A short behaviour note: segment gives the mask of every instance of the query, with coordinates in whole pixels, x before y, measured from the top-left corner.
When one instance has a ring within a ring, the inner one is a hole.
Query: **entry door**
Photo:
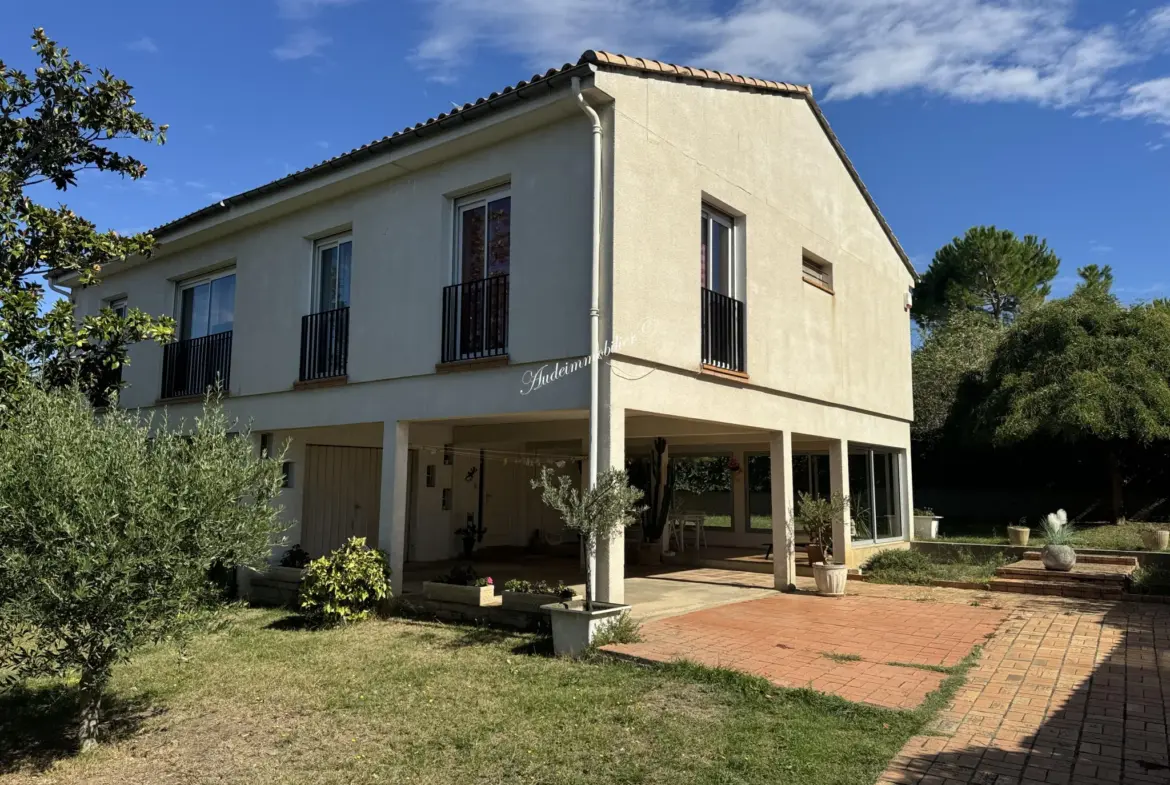
[[[368,546],[377,547],[381,481],[382,448],[374,448],[315,445],[306,445],[301,546],[314,557],[326,554],[340,546],[351,537],[365,537]]]

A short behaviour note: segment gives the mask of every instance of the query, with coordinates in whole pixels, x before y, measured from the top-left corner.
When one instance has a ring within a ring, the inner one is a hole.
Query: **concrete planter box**
[[[256,605],[276,607],[294,607],[297,601],[300,585],[306,572],[306,568],[296,568],[273,566],[260,570],[245,566],[240,566],[237,571],[237,592],[240,599]]]
[[[594,602],[592,611],[584,611],[584,600],[576,600],[566,604],[559,602],[543,606],[542,610],[551,613],[554,650],[556,655],[577,656],[587,650],[599,629],[615,620],[624,612],[631,610],[629,605]]]
[[[494,596],[494,586],[464,586],[452,584],[433,582],[423,582],[424,596],[429,600],[475,606],[485,606]]]
[[[844,596],[848,576],[848,567],[844,564],[813,564],[814,577],[818,593],[824,596]]]
[[[938,535],[939,522],[942,520],[941,516],[923,516],[915,515],[913,518],[913,539],[920,540],[933,540],[937,539]]]
[[[547,605],[564,603],[558,595],[550,594],[503,591],[502,596],[502,605],[505,609],[536,613],[546,613],[541,609]]]

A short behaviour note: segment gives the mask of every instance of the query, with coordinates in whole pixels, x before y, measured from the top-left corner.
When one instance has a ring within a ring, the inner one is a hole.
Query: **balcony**
[[[702,349],[702,365],[737,373],[746,373],[745,350],[745,319],[744,304],[733,298],[704,287],[701,291]]]
[[[349,306],[302,316],[300,363],[299,380],[305,382],[343,377],[347,375],[349,329]]]
[[[507,355],[509,302],[509,275],[499,275],[449,286],[443,288],[442,344],[441,361],[447,363]]]
[[[208,389],[217,385],[225,391],[229,388],[231,359],[232,331],[228,331],[171,343],[164,347],[162,384],[161,397],[165,399],[205,395]]]

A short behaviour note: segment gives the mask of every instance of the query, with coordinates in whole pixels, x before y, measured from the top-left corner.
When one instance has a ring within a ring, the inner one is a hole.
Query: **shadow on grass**
[[[311,631],[319,628],[311,623],[308,617],[298,614],[291,614],[275,620],[266,626],[265,629],[279,631]]]
[[[21,685],[0,695],[0,775],[25,770],[44,771],[56,761],[77,754],[79,746],[77,734],[79,713],[78,691],[74,686],[59,682],[31,685]],[[134,734],[147,719],[161,714],[164,710],[151,704],[150,695],[140,695],[130,699],[117,696],[107,696],[102,700],[99,739],[102,744],[122,740]]]

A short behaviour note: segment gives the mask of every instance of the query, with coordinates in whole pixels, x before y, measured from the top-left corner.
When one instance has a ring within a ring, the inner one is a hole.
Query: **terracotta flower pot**
[[[825,558],[824,550],[819,546],[809,544],[806,549],[807,558],[810,565],[814,565],[818,563],[824,562]]]

